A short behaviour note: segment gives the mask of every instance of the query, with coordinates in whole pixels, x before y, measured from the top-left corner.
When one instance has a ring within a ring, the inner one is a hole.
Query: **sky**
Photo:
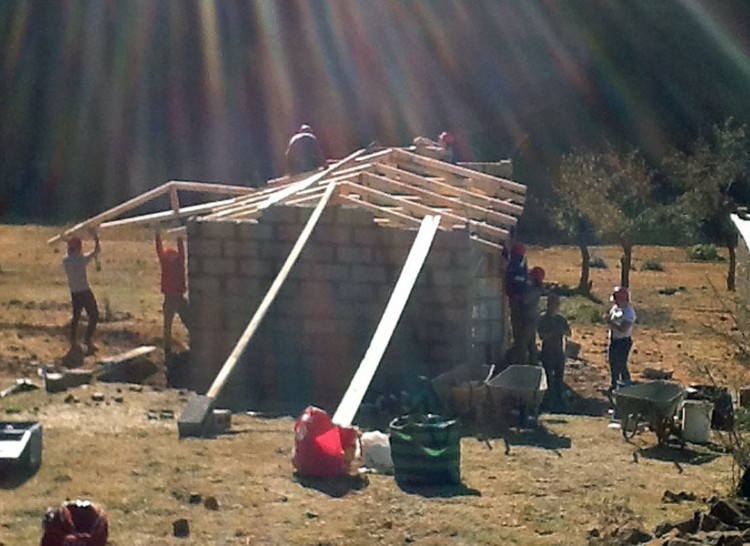
[[[0,12],[0,221],[63,222],[93,214],[172,179],[210,181],[257,186],[282,172],[285,143],[302,122],[313,126],[328,157],[342,157],[371,142],[403,146],[420,134],[434,138],[444,129],[456,135],[461,160],[488,160],[512,157],[518,166],[517,178],[532,190],[552,174],[561,154],[577,148],[593,148],[605,141],[641,148],[649,157],[659,157],[675,146],[682,146],[731,115],[741,122],[750,121],[750,12],[741,1],[483,0],[183,0],[2,0]]]

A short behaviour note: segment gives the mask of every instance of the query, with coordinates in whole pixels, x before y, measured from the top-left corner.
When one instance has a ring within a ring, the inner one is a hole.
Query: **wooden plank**
[[[429,172],[441,174],[450,174],[467,179],[470,188],[476,188],[492,196],[505,198],[520,203],[525,201],[526,186],[509,180],[491,176],[483,173],[409,152],[399,149],[393,156],[398,165],[418,165]]]
[[[440,217],[429,215],[424,218],[397,282],[367,350],[352,380],[333,417],[333,422],[341,426],[350,426],[386,350],[429,251],[440,222]]]
[[[392,195],[363,185],[351,182],[346,182],[343,185],[348,187],[352,191],[358,193],[364,197],[368,197],[386,204],[390,204],[399,206],[408,211],[421,215],[434,214],[434,209],[428,206],[405,199],[399,196]],[[472,232],[480,232],[486,238],[494,242],[501,242],[507,240],[510,235],[508,231],[489,224],[474,221],[470,219],[452,212],[442,214],[443,224],[449,228],[467,226],[469,226]]]
[[[346,195],[339,195],[338,199],[352,205],[370,210],[373,214],[383,216],[400,224],[404,224],[408,226],[415,226],[420,225],[421,220],[412,216],[393,210],[378,206],[372,203]]]
[[[47,243],[52,244],[66,237],[91,227],[97,227],[104,222],[118,216],[127,211],[135,208],[164,194],[169,192],[173,182],[169,182],[144,193],[86,220],[76,225],[49,239]]]
[[[427,205],[434,203],[447,206],[450,211],[463,212],[471,219],[479,221],[488,221],[509,227],[513,226],[518,222],[515,217],[501,213],[469,203],[463,202],[458,198],[445,196],[422,187],[411,185],[389,178],[370,173],[364,173],[362,177],[362,183],[374,187],[390,187],[399,189],[403,191],[410,191],[424,200]]]
[[[99,226],[100,229],[120,227],[131,225],[139,225],[148,224],[171,220],[175,218],[175,214],[173,210],[152,213],[105,222]],[[212,211],[218,205],[234,202],[236,198],[229,198],[231,199],[189,206],[180,208],[178,217],[184,217]]]
[[[345,166],[351,163],[365,151],[360,149],[323,170],[317,172],[297,182],[275,192],[263,201],[256,205],[256,210],[261,211],[271,206],[281,203],[298,192],[306,189]],[[231,209],[213,214],[206,219],[218,219],[231,214]]]
[[[373,168],[375,172],[391,179],[398,179],[411,185],[416,185],[447,196],[455,196],[463,202],[468,202],[486,208],[499,211],[498,214],[506,214],[511,217],[522,215],[524,208],[522,206],[474,192],[441,181],[434,178],[427,178],[384,163],[376,163]]]
[[[174,180],[170,182],[177,190],[225,195],[244,195],[256,192],[257,188],[235,185],[217,183]]]
[[[214,399],[218,396],[227,379],[236,365],[245,348],[257,330],[283,284],[301,253],[319,219],[335,188],[335,183],[330,183],[308,220],[280,270],[240,338],[237,342],[206,394],[209,398]]]

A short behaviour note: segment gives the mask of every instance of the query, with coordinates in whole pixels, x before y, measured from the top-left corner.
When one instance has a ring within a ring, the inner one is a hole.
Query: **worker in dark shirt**
[[[563,381],[565,361],[565,353],[564,344],[565,338],[572,335],[568,320],[559,313],[560,303],[560,297],[555,293],[547,295],[547,305],[546,310],[539,319],[537,330],[542,342],[541,361],[547,375],[550,398],[557,404],[562,404]]]
[[[287,170],[289,175],[315,170],[324,165],[325,161],[321,148],[317,139],[310,126],[303,124],[295,135],[294,134],[290,140],[285,154]]]
[[[523,311],[523,295],[526,290],[528,282],[528,266],[525,254],[525,245],[520,242],[515,242],[511,245],[510,254],[510,259],[507,264],[505,279],[505,288],[509,304],[511,324],[514,345],[517,345],[521,333],[522,327],[521,323]]]

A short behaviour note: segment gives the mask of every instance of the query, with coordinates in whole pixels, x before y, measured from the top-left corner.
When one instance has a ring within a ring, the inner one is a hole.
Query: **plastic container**
[[[460,430],[456,420],[448,420],[438,415],[427,415],[418,417],[406,416],[395,419],[390,423],[390,434],[391,454],[394,466],[394,473],[398,483],[408,485],[431,486],[456,485],[460,483]]]
[[[682,438],[687,441],[695,443],[709,443],[711,426],[711,417],[713,409],[713,403],[708,401],[696,400],[686,400],[683,405],[682,414]]]

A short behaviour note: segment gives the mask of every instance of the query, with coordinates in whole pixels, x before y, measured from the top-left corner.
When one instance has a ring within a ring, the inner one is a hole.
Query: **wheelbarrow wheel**
[[[674,424],[672,418],[662,418],[656,425],[654,431],[657,437],[659,447],[667,444],[670,436],[674,430]]]
[[[633,438],[638,431],[638,426],[641,420],[641,415],[639,414],[635,415],[629,414],[624,417],[622,422],[621,429],[622,434],[624,439],[629,441]],[[628,431],[631,427],[632,422],[632,430]]]

